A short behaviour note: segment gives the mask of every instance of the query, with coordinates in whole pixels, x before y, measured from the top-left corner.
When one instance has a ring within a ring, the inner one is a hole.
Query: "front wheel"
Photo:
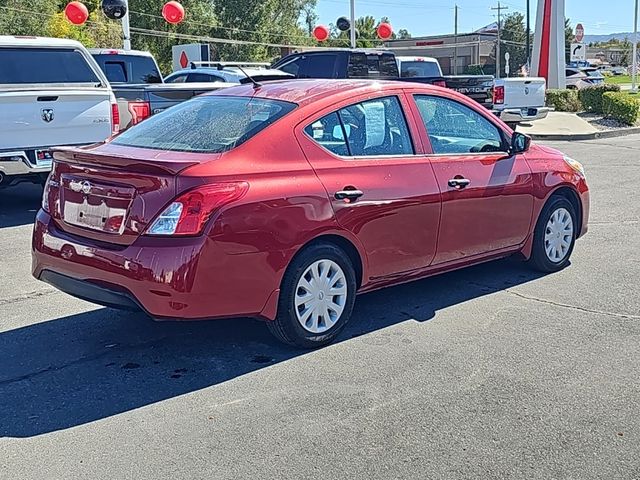
[[[565,197],[553,196],[544,207],[539,217],[534,233],[534,240],[530,263],[535,269],[545,272],[557,272],[567,266],[575,244],[576,237],[577,217],[574,207]]]
[[[336,246],[329,244],[317,244],[309,247],[296,256],[289,266],[282,282],[277,316],[275,320],[267,322],[268,328],[277,339],[288,344],[305,348],[317,348],[331,343],[345,326],[350,318],[355,300],[356,288],[355,272],[349,257]]]

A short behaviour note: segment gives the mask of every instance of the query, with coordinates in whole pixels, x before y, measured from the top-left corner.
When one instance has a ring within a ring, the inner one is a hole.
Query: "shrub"
[[[604,114],[621,122],[628,125],[634,125],[638,121],[638,117],[640,114],[640,101],[624,93],[616,92],[606,92],[603,96],[603,106]]]
[[[546,102],[547,106],[554,107],[556,111],[565,112],[577,112],[582,110],[582,106],[579,100],[577,90],[565,90],[551,89],[546,91]]]
[[[603,95],[608,92],[620,92],[620,86],[613,84],[602,84],[600,85],[592,86],[579,90],[578,95],[581,103],[585,111],[603,114]]]

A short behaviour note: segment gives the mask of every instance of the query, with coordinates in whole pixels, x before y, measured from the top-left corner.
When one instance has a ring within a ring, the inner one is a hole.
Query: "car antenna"
[[[263,86],[259,83],[254,79],[246,72],[242,66],[238,65],[233,65],[237,68],[250,80],[252,84],[254,89],[257,89]]]

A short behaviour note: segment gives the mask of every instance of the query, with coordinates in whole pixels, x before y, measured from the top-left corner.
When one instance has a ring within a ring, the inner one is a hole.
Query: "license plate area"
[[[51,167],[53,162],[53,153],[49,150],[35,150],[34,155],[35,153],[35,163],[36,167]]]
[[[85,179],[63,175],[61,179],[62,187],[62,219],[66,224],[111,234],[120,235],[124,232],[127,215],[135,191],[133,187],[101,183]]]

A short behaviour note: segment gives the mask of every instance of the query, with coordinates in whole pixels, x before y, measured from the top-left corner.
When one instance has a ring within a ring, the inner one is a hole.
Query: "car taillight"
[[[132,125],[136,125],[145,119],[151,116],[151,111],[149,102],[141,101],[137,101],[133,102],[128,102],[128,109],[131,115],[132,119]]]
[[[494,86],[493,91],[493,103],[496,104],[504,104],[505,97],[505,93],[504,86]]]
[[[447,86],[445,81],[441,80],[438,80],[433,82],[433,85],[441,87],[445,87]]]
[[[42,202],[41,206],[44,211],[49,214],[55,216],[59,211],[59,190],[60,186],[59,182],[53,179],[53,173],[51,173],[45,183],[43,191]]]
[[[193,236],[201,234],[207,222],[215,211],[223,206],[240,198],[249,190],[249,184],[245,182],[236,182],[232,183],[223,183],[207,185],[190,190],[182,194],[168,206],[164,210],[153,222],[147,230],[145,235],[160,235]]]
[[[118,104],[114,102],[115,103],[111,103],[111,113],[112,131],[112,135],[115,135],[119,133],[120,125],[120,119],[118,107]]]

